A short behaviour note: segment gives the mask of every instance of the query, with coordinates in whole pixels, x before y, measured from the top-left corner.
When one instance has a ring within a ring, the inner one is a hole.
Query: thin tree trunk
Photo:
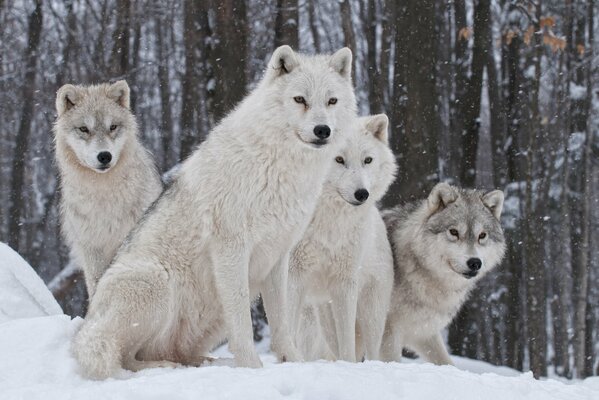
[[[125,77],[129,70],[129,50],[130,30],[131,8],[131,4],[130,0],[119,0],[117,8],[117,16],[116,27],[113,33],[113,44],[111,60],[112,60],[112,67],[111,71],[114,76],[119,77]]]
[[[171,164],[170,157],[171,151],[171,145],[173,134],[173,129],[171,109],[170,92],[170,84],[168,58],[165,56],[164,31],[163,25],[158,18],[155,21],[155,29],[158,63],[158,77],[161,105],[161,120],[160,125],[163,154],[162,161],[162,170],[167,171]]]
[[[399,174],[385,199],[385,203],[390,205],[397,204],[398,200],[404,201],[425,196],[430,190],[433,184],[438,181],[438,124],[436,84],[435,80],[437,59],[435,25],[435,1],[431,0],[396,4],[395,21],[397,32],[395,36],[395,50],[396,58],[393,83],[393,107],[391,113],[391,129],[393,133],[391,145],[398,159]]]
[[[299,11],[298,0],[277,0],[275,23],[275,47],[287,44],[297,51],[299,47],[299,36],[298,32],[299,28]]]
[[[248,46],[247,39],[249,30],[247,21],[246,6],[246,0],[226,0],[217,2],[213,7],[215,14],[214,36],[217,42],[212,51],[212,63],[214,70],[215,86],[212,109],[213,120],[217,122],[227,114],[245,95],[247,79],[246,74],[247,50]]]
[[[9,214],[8,245],[19,253],[21,235],[23,190],[25,175],[25,162],[29,148],[29,140],[35,105],[36,72],[38,57],[38,50],[42,28],[43,18],[43,5],[41,0],[36,0],[36,8],[28,18],[28,39],[25,57],[25,74],[21,99],[23,106],[14,151],[14,157],[12,165],[11,184],[9,199]]]
[[[353,28],[352,15],[351,0],[340,0],[341,15],[342,21],[342,28],[344,36],[344,45],[350,48],[354,53],[357,51],[355,34]],[[355,69],[356,63],[356,55],[352,59],[352,74],[355,79],[356,73]]]
[[[587,325],[588,313],[587,308],[589,293],[589,272],[591,263],[590,244],[590,223],[591,213],[590,209],[592,201],[591,195],[592,179],[592,149],[593,133],[591,119],[593,92],[592,66],[594,37],[594,0],[590,0],[587,4],[588,16],[587,20],[588,34],[588,44],[586,48],[586,58],[590,61],[586,71],[586,85],[587,93],[585,101],[585,115],[587,119],[585,130],[585,142],[583,150],[582,169],[582,179],[581,230],[580,235],[581,239],[579,249],[580,255],[578,259],[578,263],[574,265],[576,281],[575,302],[574,345],[576,376],[581,379],[587,377],[588,372],[592,373],[592,364],[589,368],[587,359],[591,356],[587,352],[587,348],[592,346],[587,346],[588,332],[592,327]]]
[[[314,48],[317,53],[321,52],[321,42],[320,37],[318,32],[317,23],[315,15],[315,0],[307,0],[307,4],[309,23],[310,30],[312,35]]]

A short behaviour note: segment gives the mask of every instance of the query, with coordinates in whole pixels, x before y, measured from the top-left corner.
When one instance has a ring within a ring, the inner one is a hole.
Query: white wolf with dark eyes
[[[370,359],[378,359],[393,281],[392,256],[384,224],[375,203],[383,197],[394,178],[397,166],[387,141],[388,118],[384,114],[359,118],[351,129],[351,135],[345,147],[330,159],[333,164],[311,222],[303,238],[292,253],[289,284],[290,310],[296,314],[291,319],[296,325],[296,341],[307,359],[331,358],[354,361],[365,356]],[[320,336],[313,326],[324,332],[323,346],[319,347],[316,343]]]
[[[140,141],[136,121],[129,108],[129,87],[125,81],[119,81],[113,84],[104,84],[92,86],[78,86],[67,84],[59,89],[56,100],[58,118],[54,127],[56,158],[60,174],[62,231],[76,263],[83,269],[89,297],[94,294],[97,282],[108,267],[118,248],[146,210],[162,191],[162,185],[153,160]]]
[[[177,363],[198,365],[209,351],[227,339],[237,367],[260,367],[261,361],[254,346],[250,308],[251,299],[261,293],[272,334],[271,347],[281,360],[301,360],[289,332],[287,322],[287,281],[289,252],[300,239],[310,220],[335,153],[342,144],[349,123],[354,120],[357,108],[351,78],[352,55],[350,49],[342,49],[332,55],[306,56],[296,53],[288,46],[281,46],[274,52],[261,82],[239,105],[212,130],[208,137],[182,165],[175,179],[136,228],[100,281],[84,324],[74,339],[73,351],[85,375],[95,378],[107,378],[123,367],[133,370]]]
[[[381,352],[385,361],[400,360],[403,347],[412,350],[427,360],[436,364],[452,364],[451,360],[441,337],[441,331],[451,322],[477,281],[500,262],[505,252],[505,243],[500,221],[504,198],[503,192],[496,190],[487,193],[476,190],[466,190],[451,186],[446,183],[435,185],[427,200],[396,207],[383,213],[394,256],[395,282]]]

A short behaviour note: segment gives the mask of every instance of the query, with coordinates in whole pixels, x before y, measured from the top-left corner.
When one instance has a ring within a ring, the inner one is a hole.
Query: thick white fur
[[[477,281],[500,262],[505,251],[503,236],[499,221],[503,203],[503,193],[497,190],[486,194],[473,190],[465,191],[442,182],[435,186],[426,200],[383,212],[394,254],[395,280],[381,353],[383,361],[400,361],[403,347],[412,350],[428,361],[440,365],[453,364],[440,333],[453,319]],[[470,257],[478,257],[484,264],[476,277],[466,279],[462,274],[468,271],[466,264]],[[437,233],[434,225],[445,226],[460,231],[460,241],[446,231]],[[489,232],[484,240],[477,240],[479,234],[484,231]],[[443,210],[444,214],[433,221],[434,215]]]
[[[303,238],[292,253],[289,284],[290,308],[294,314],[296,341],[307,359],[322,358],[338,358],[348,361],[353,361],[364,356],[364,346],[367,358],[374,359],[378,358],[393,280],[392,255],[383,221],[376,206],[395,177],[396,167],[395,159],[387,143],[387,132],[388,120],[384,114],[357,119],[346,148],[336,154],[337,161],[331,159],[333,165],[311,222]],[[364,203],[359,203],[353,194],[359,189],[366,189],[371,194]],[[321,339],[316,333],[320,324],[330,349],[316,342]],[[360,335],[359,354],[356,356],[356,329]],[[364,163],[369,156],[373,159],[371,163]]]
[[[112,375],[122,366],[131,370],[173,363],[196,364],[204,361],[204,355],[227,338],[237,366],[260,367],[261,362],[254,347],[250,314],[250,300],[261,292],[272,333],[272,348],[282,360],[299,360],[300,356],[292,342],[286,319],[288,253],[299,240],[309,222],[335,153],[342,144],[348,121],[353,121],[356,111],[355,97],[347,68],[351,68],[351,52],[347,49],[340,50],[332,56],[303,56],[294,52],[286,45],[274,52],[265,75],[258,87],[212,131],[208,138],[184,163],[175,180],[140,224],[100,282],[86,321],[73,343],[74,353],[86,376],[104,378]],[[315,125],[328,125],[332,132],[328,144],[320,147],[311,144],[316,138],[313,131]],[[306,106],[295,101],[297,96],[305,97]],[[339,99],[336,105],[328,105],[331,97]]]
[[[60,173],[62,230],[76,263],[83,269],[89,297],[93,296],[97,282],[108,267],[118,248],[149,206],[158,196],[162,188],[158,173],[151,157],[140,142],[135,119],[129,109],[129,89],[125,80],[113,83],[94,86],[77,86],[66,84],[58,90],[56,102],[58,118],[54,127],[56,158]],[[109,151],[113,157],[108,169],[101,170],[96,156],[102,151]],[[81,132],[79,127],[88,127],[89,133]],[[111,132],[110,125],[118,126]]]

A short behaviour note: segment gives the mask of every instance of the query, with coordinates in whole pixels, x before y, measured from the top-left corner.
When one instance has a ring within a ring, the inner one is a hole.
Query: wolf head
[[[268,107],[275,117],[283,118],[289,127],[283,134],[291,135],[293,139],[313,148],[318,148],[332,142],[339,142],[339,132],[344,131],[347,123],[356,114],[356,102],[351,77],[352,53],[348,48],[344,48],[329,56],[307,56],[296,53],[288,46],[281,46],[273,53],[262,85],[266,92]]]
[[[475,190],[465,190],[454,187],[446,183],[439,183],[434,187],[424,205],[427,218],[422,231],[426,266],[441,275],[470,279],[476,277],[480,277],[497,265],[501,260],[505,251],[503,231],[500,224],[500,217],[502,210],[504,197],[502,191],[496,190],[486,193]]]
[[[113,84],[103,84],[95,86],[78,86],[66,84],[57,91],[56,107],[58,115],[55,128],[56,140],[70,149],[81,165],[98,173],[105,173],[117,164],[127,141],[136,134],[137,130],[135,119],[129,109],[130,102],[129,87],[125,81],[118,81]]]
[[[395,158],[388,145],[388,126],[389,120],[385,114],[357,118],[344,147],[335,154],[334,163],[329,173],[325,189],[329,193],[340,196],[345,201],[356,206],[369,202],[376,202],[382,198],[395,177],[397,168]]]

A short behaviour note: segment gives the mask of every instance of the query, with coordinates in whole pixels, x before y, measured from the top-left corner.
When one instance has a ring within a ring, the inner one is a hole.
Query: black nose
[[[330,135],[331,130],[330,129],[327,125],[318,125],[314,127],[314,134],[320,139],[327,139]]]
[[[369,196],[369,192],[365,189],[358,189],[354,194],[355,198],[360,202],[362,202],[366,201]]]
[[[478,258],[469,258],[471,259],[467,260],[467,264],[468,268],[472,271],[479,271],[482,265],[482,261]]]
[[[97,158],[98,160],[101,164],[106,165],[110,163],[112,159],[112,156],[110,152],[105,151],[98,153]]]

